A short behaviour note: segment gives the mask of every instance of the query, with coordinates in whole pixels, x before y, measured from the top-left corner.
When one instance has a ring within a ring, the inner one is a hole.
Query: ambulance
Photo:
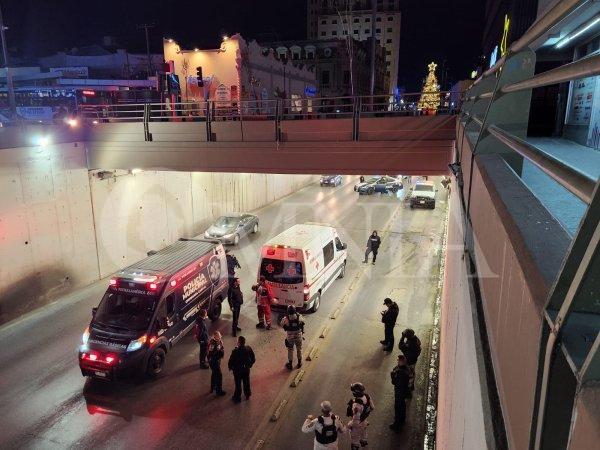
[[[320,305],[322,296],[337,278],[343,278],[346,270],[347,256],[347,245],[343,243],[336,229],[330,225],[314,223],[304,223],[295,225],[271,239],[262,247],[258,276],[264,276],[267,282],[272,288],[275,299],[273,308],[285,308],[292,305],[303,311],[317,311]]]
[[[179,241],[157,252],[149,252],[148,257],[118,272],[110,279],[108,288],[98,306],[92,309],[92,318],[82,337],[82,343],[79,350],[79,364],[82,375],[103,380],[113,380],[137,373],[143,373],[156,378],[163,372],[168,351],[194,326],[195,320],[201,310],[206,309],[210,318],[215,321],[221,314],[221,303],[226,298],[228,289],[227,270],[224,248],[219,242],[202,239],[180,239]]]

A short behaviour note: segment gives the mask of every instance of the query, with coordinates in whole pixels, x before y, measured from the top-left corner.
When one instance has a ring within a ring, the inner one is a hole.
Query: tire
[[[374,194],[374,190],[375,189],[371,188],[367,190],[367,194],[369,195],[373,195]]]
[[[434,210],[436,205],[435,206],[435,202],[434,202],[431,207],[432,210]]]
[[[344,262],[342,266],[342,268],[338,276],[339,280],[340,279],[344,278],[345,274],[346,266],[346,262]]]
[[[220,298],[216,298],[211,304],[208,311],[208,316],[210,320],[214,322],[214,321],[218,320],[221,314],[222,310],[222,299]]]
[[[153,351],[148,360],[146,371],[146,373],[150,378],[155,379],[159,377],[163,373],[165,365],[166,357],[165,351],[161,348],[158,348]]]
[[[321,293],[317,293],[317,294],[313,302],[313,306],[311,307],[310,311],[314,313],[315,312],[319,309],[320,305],[321,297]]]
[[[255,223],[254,227],[253,228],[252,233],[255,234],[258,232],[258,223]]]
[[[233,245],[238,245],[240,240],[239,234],[235,234],[233,242]]]

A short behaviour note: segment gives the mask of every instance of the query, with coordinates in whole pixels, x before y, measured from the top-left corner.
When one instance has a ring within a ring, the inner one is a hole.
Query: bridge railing
[[[570,244],[566,243],[562,261],[554,261],[546,294],[541,295],[542,309],[529,315],[517,306],[518,298],[509,299],[501,312],[492,312],[496,306],[490,297],[483,301],[488,334],[495,337],[491,345],[497,364],[495,371],[503,390],[501,402],[508,422],[509,435],[529,436],[529,441],[513,442],[514,446],[539,449],[552,440],[566,443],[570,431],[560,433],[556,421],[569,424],[577,393],[585,381],[600,381],[600,326],[597,296],[592,289],[600,269],[598,254],[600,247],[600,181],[585,174],[587,167],[575,167],[538,147],[527,139],[532,89],[600,75],[600,55],[595,54],[541,73],[535,73],[536,54],[532,48],[547,34],[556,32],[553,28],[570,16],[581,17],[582,7],[590,8],[589,14],[598,14],[599,4],[582,0],[561,0],[536,21],[524,35],[510,46],[506,54],[481,76],[465,94],[458,124],[458,149],[457,162],[462,168],[464,183],[463,194],[468,225],[476,228],[481,212],[475,209],[481,202],[482,170],[496,173],[505,166],[517,179],[512,187],[493,185],[498,192],[516,191],[526,184],[523,174],[524,163],[534,165],[550,178],[546,183],[559,186],[575,196],[569,203],[583,202],[586,208]],[[518,247],[521,238],[536,262],[543,265],[557,236],[550,223],[544,228],[529,222],[530,216],[507,204],[514,212],[512,219],[521,231],[521,237],[513,236]],[[538,362],[537,377],[531,384],[521,376],[518,387],[512,381],[515,359]],[[514,342],[520,339],[520,333],[538,338],[536,343],[528,342],[527,351],[514,354]],[[486,231],[474,229],[472,237],[466,237],[466,248],[474,256],[485,244],[476,249],[473,239]],[[531,230],[548,231],[546,248],[531,234]],[[519,331],[505,336],[501,324],[518,324]],[[555,392],[564,386],[561,400],[549,400],[549,392]],[[480,281],[494,292],[494,282]],[[524,411],[532,422],[519,421]],[[571,375],[561,369],[561,365],[571,368]],[[526,327],[537,327],[532,333]]]

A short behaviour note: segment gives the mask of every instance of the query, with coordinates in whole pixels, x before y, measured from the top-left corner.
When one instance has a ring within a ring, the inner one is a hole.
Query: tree
[[[421,96],[418,103],[418,108],[422,110],[427,110],[436,111],[440,104],[440,87],[435,74],[435,70],[437,66],[433,61],[428,66],[429,71],[424,84]]]

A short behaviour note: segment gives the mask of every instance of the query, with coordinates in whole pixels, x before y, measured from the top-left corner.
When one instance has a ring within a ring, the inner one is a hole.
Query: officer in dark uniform
[[[281,322],[282,328],[286,331],[287,335],[285,340],[285,344],[288,350],[288,362],[286,366],[290,371],[293,367],[293,354],[294,346],[296,347],[297,357],[298,365],[297,363],[297,368],[302,367],[302,344],[304,329],[304,323],[301,317],[297,312],[294,306],[290,305],[287,309],[287,312]]]
[[[211,339],[208,344],[208,349],[207,356],[210,368],[212,372],[211,377],[211,394],[213,391],[219,396],[223,396],[227,394],[222,388],[222,382],[221,361],[224,356],[224,346],[222,340],[221,334],[219,331],[215,331]]]
[[[401,350],[406,359],[407,365],[411,373],[410,385],[412,390],[414,389],[415,369],[416,364],[421,351],[421,343],[419,339],[415,334],[414,330],[410,329],[405,329],[402,334],[399,344],[399,350]]]
[[[363,263],[368,263],[368,258],[370,253],[373,253],[373,257],[372,262],[373,266],[375,264],[379,248],[381,243],[381,239],[378,235],[377,231],[374,230],[367,240],[365,255]]]
[[[243,294],[240,287],[240,283],[239,278],[234,278],[233,286],[231,287],[229,300],[232,313],[232,336],[236,337],[237,332],[242,330],[238,325],[239,318],[241,307],[243,303]]]
[[[393,423],[388,427],[396,432],[400,432],[406,420],[406,400],[410,392],[409,384],[410,372],[406,364],[406,359],[404,355],[398,355],[398,363],[391,373],[391,381],[394,387],[394,402],[395,418]]]
[[[251,347],[245,345],[246,340],[243,336],[239,336],[237,346],[233,349],[228,362],[228,368],[233,372],[235,385],[235,390],[232,399],[235,403],[240,403],[241,399],[242,383],[246,399],[249,399],[251,395],[250,376],[250,370],[255,362],[255,356]]]
[[[399,312],[399,308],[396,302],[394,302],[389,298],[384,299],[384,304],[388,309],[382,312],[382,319],[381,319],[384,324],[384,340],[379,342],[384,346],[383,350],[387,352],[392,352],[394,345],[394,335],[393,330],[396,323],[397,317]]]
[[[242,269],[236,257],[232,254],[231,254],[229,249],[225,249],[227,266],[228,274],[229,287],[228,292],[228,301],[231,308],[231,290],[233,286],[235,278],[235,269],[237,268]]]
[[[199,365],[201,369],[208,369],[209,367],[206,361],[208,341],[209,341],[207,327],[205,321],[207,317],[207,311],[202,309],[196,319],[196,323],[194,328],[194,332],[196,339],[199,344]]]

